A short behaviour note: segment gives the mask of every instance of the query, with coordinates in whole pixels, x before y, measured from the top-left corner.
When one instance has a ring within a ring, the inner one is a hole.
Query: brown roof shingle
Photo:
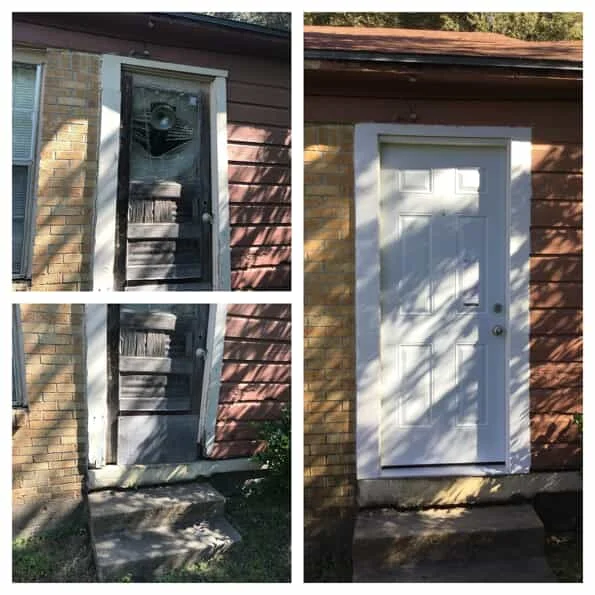
[[[304,50],[351,51],[397,54],[453,55],[460,56],[514,58],[518,59],[566,61],[581,63],[583,54],[582,41],[555,41],[533,42],[515,39],[496,33],[462,32],[402,29],[349,27],[332,27],[304,26]]]

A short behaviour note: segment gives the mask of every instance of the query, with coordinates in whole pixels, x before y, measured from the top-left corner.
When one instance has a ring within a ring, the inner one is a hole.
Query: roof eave
[[[583,68],[582,62],[531,58],[516,58],[492,56],[473,56],[456,54],[395,53],[353,50],[348,51],[338,50],[306,49],[304,53],[304,60],[332,61],[392,63],[397,64],[459,66],[524,69],[534,71],[563,72],[571,72],[582,73]]]

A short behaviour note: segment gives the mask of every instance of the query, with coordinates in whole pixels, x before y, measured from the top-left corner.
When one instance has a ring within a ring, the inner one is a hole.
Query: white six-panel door
[[[505,463],[507,441],[506,412],[506,357],[505,353],[507,284],[506,203],[506,150],[502,147],[464,147],[445,144],[380,144],[380,347],[381,381],[380,457],[382,467],[401,467]]]

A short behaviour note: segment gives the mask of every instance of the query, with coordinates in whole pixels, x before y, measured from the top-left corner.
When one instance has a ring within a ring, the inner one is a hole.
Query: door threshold
[[[88,469],[88,490],[91,491],[110,488],[132,488],[144,486],[170,484],[191,481],[201,477],[209,477],[215,474],[259,470],[263,467],[246,458],[237,458],[222,460],[204,460],[185,463],[146,465],[107,465],[103,467],[94,469]]]
[[[509,472],[505,463],[487,463],[485,464],[469,464],[447,465],[412,466],[406,467],[382,467],[379,478],[396,478],[419,477],[440,477],[463,476],[472,476],[501,475]]]

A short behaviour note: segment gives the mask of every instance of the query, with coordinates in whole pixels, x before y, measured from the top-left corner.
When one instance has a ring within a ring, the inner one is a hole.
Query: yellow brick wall
[[[25,510],[36,514],[54,502],[80,501],[83,487],[83,473],[86,463],[87,424],[84,391],[85,383],[83,353],[83,305],[33,305],[21,304],[20,308],[24,353],[27,408],[13,410],[13,492],[13,511],[15,516],[22,516]]]
[[[36,197],[36,211],[32,263],[32,277],[30,283],[17,282],[12,285],[18,290],[30,288],[37,291],[75,290],[89,290],[91,286],[91,261],[93,234],[93,204],[96,190],[100,107],[100,56],[69,51],[47,49],[44,71]]]
[[[307,532],[320,528],[320,520],[350,518],[355,505],[355,341],[354,212],[353,147],[353,126],[305,126],[304,240],[305,262],[304,358],[304,397],[305,515],[306,537],[315,538]]]

